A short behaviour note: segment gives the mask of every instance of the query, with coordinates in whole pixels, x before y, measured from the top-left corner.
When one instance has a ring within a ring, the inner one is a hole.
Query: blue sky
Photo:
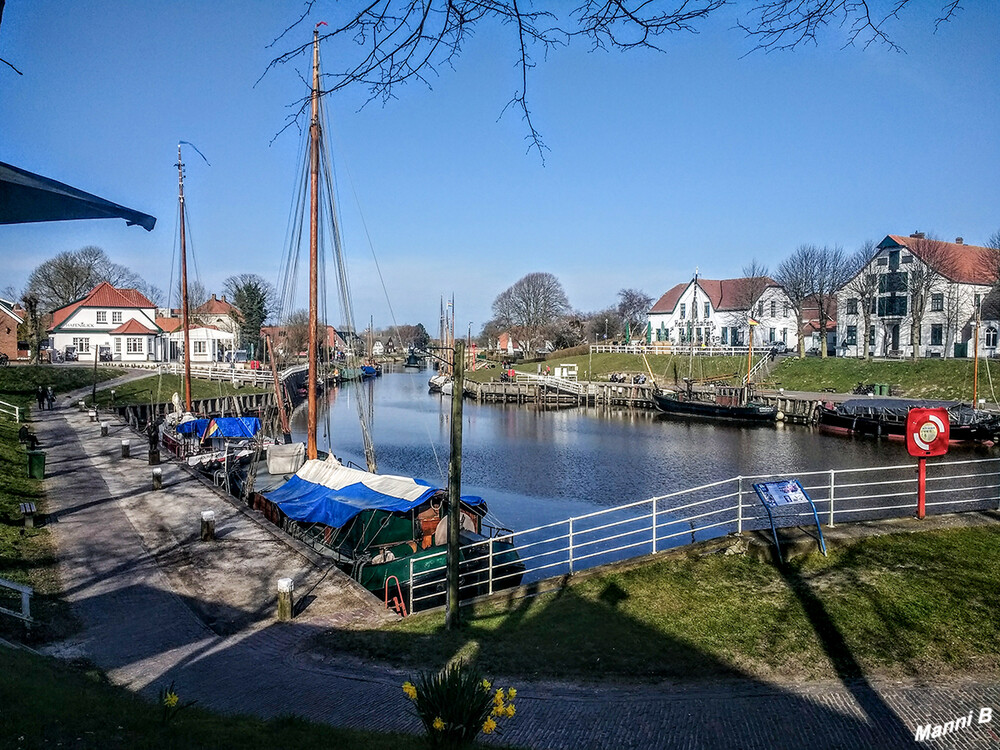
[[[1000,228],[1000,54],[1000,3],[969,0],[957,18],[934,33],[935,2],[916,2],[890,30],[905,55],[876,46],[843,49],[843,33],[832,28],[818,46],[787,53],[745,55],[751,45],[733,26],[735,10],[725,10],[699,34],[664,39],[666,54],[590,52],[584,44],[557,51],[536,68],[529,84],[533,116],[549,147],[544,164],[526,148],[524,127],[516,114],[499,115],[518,83],[509,28],[482,28],[452,70],[443,70],[430,91],[419,83],[399,90],[397,101],[364,107],[362,90],[328,98],[356,317],[382,327],[391,322],[361,222],[367,223],[397,321],[436,327],[440,295],[456,294],[458,330],[487,321],[493,297],[526,273],[543,270],[559,276],[575,309],[590,311],[613,305],[620,287],[638,287],[654,297],[691,276],[696,265],[706,277],[734,277],[752,256],[773,267],[803,242],[855,248],[865,240],[920,230],[979,244]],[[176,247],[176,142],[190,140],[209,158],[211,168],[188,151],[186,189],[199,279],[213,292],[233,273],[253,272],[277,282],[301,142],[294,128],[272,140],[304,87],[293,67],[278,68],[253,86],[276,52],[265,47],[303,8],[300,2],[138,2],[7,0],[0,32],[0,55],[25,73],[0,69],[0,159],[157,216],[154,233],[107,220],[0,227],[0,287],[22,287],[34,265],[59,252],[95,244],[166,290]],[[311,22],[286,38],[289,46],[309,40]],[[331,61],[337,49],[324,47],[324,60]]]

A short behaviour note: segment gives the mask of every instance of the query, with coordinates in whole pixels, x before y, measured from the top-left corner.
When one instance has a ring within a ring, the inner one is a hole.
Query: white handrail
[[[4,401],[0,401],[0,412],[14,416],[15,422],[20,423],[20,413],[21,409],[17,406]]]
[[[30,609],[30,598],[33,593],[32,587],[20,584],[0,578],[0,587],[8,588],[20,593],[21,603],[21,610],[20,612],[2,607],[0,607],[0,613],[7,614],[30,623],[32,621]]]

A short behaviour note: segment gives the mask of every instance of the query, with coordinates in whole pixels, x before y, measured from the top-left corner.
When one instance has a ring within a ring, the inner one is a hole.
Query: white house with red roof
[[[232,350],[234,345],[235,334],[212,325],[191,325],[188,331],[188,337],[191,349],[191,363],[207,363],[223,361],[225,352]],[[173,360],[182,359],[184,339],[184,329],[179,326],[167,335],[169,342],[169,358]]]
[[[80,359],[94,358],[103,347],[114,360],[123,362],[160,361],[164,358],[164,344],[160,336],[162,331],[155,321],[156,305],[135,289],[119,289],[103,281],[84,297],[53,312],[49,335],[54,349],[64,353],[67,346],[74,346]]]
[[[875,356],[912,357],[916,337],[920,357],[963,357],[972,355],[976,307],[995,285],[998,264],[989,260],[996,250],[965,244],[961,237],[950,243],[927,237],[923,232],[917,232],[908,236],[888,235],[879,243],[871,260],[859,274],[873,274],[877,279],[877,290],[868,306],[863,304],[851,281],[837,295],[837,330],[842,352],[845,356],[863,356],[865,321],[867,316],[869,335],[869,352]],[[918,312],[919,332],[913,337],[914,301],[923,308]],[[994,329],[991,342],[996,348],[996,333]]]
[[[798,345],[798,330],[796,315],[789,299],[779,284],[767,277],[713,280],[701,278],[696,275],[691,281],[676,285],[659,298],[648,313],[653,343],[679,345],[747,346],[749,333],[752,329],[754,346],[767,347],[781,341],[790,349]],[[749,325],[752,319],[757,325]]]
[[[213,293],[209,300],[194,309],[192,313],[196,320],[203,325],[215,327],[220,330],[235,334],[237,333],[235,317],[238,313],[235,307],[227,301],[225,294],[220,299]]]

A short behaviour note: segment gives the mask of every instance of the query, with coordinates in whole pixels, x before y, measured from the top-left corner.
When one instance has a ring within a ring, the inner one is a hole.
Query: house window
[[[977,292],[974,296],[974,306],[976,310],[979,310],[981,302],[981,295]]]
[[[775,300],[770,301],[770,317],[776,317],[776,312],[777,304]]]
[[[930,308],[932,312],[938,312],[944,310],[944,295],[941,293],[931,294],[931,308]]]
[[[885,266],[888,265],[888,258],[882,257],[877,259],[877,265],[881,266]]]
[[[710,304],[711,303],[708,302],[704,303],[704,316],[706,319],[710,317],[711,314],[710,309]]]
[[[96,323],[101,324],[107,324],[107,311],[96,311]]]
[[[781,331],[781,341],[786,344],[787,344],[787,337],[788,329],[786,328],[782,328]]]
[[[888,264],[891,271],[894,271],[898,269],[900,260],[900,252],[897,248],[897,250],[890,250],[889,255]]]
[[[73,345],[76,349],[78,353],[88,353],[90,350],[90,341],[89,337],[73,337]]]
[[[198,354],[204,355],[207,351],[207,342],[203,340],[195,340],[193,343],[193,353],[197,355]]]
[[[998,341],[998,332],[997,328],[990,326],[985,329],[985,334],[984,341],[986,347],[996,348]]]
[[[143,353],[143,341],[142,337],[127,337],[126,342],[126,351],[130,354]]]
[[[882,297],[878,298],[878,315],[882,317],[901,317],[906,315],[907,301],[907,297],[903,296],[897,297]]]
[[[120,335],[114,337],[114,349],[117,354],[121,354],[121,344],[122,344]]]
[[[913,256],[911,255],[906,255],[902,256],[901,261],[903,264],[912,263],[912,260]]]
[[[692,316],[693,320],[698,318],[698,311],[697,302],[693,300],[691,307]]]
[[[112,323],[117,324],[121,324],[122,322],[123,315],[121,311],[112,311]]]
[[[848,325],[846,329],[845,343],[849,346],[856,345],[857,341],[857,326],[852,325]]]
[[[846,313],[850,315],[854,315],[858,314],[858,302],[857,298],[848,298],[846,306]]]
[[[907,274],[904,272],[896,272],[882,275],[879,278],[879,293],[885,294],[888,293],[905,292],[907,287]]]
[[[774,328],[769,328],[769,337],[768,339],[769,343],[774,343],[776,339],[776,329]]]
[[[869,328],[869,345],[874,347],[876,332],[874,326]]]
[[[931,327],[931,332],[930,345],[935,346],[941,346],[943,343],[943,325],[939,324],[933,324]]]
[[[684,320],[685,318],[686,320],[686,304],[681,302],[680,307],[680,319]]]
[[[724,345],[728,345],[729,336],[728,335],[728,331],[729,331],[728,327],[722,327],[721,332],[721,343]]]
[[[763,303],[763,301],[762,301],[758,303],[757,314],[758,317],[762,317],[763,315],[764,308]]]

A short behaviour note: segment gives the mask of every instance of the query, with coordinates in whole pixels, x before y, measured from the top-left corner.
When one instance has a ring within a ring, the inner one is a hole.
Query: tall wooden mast
[[[318,345],[317,335],[318,323],[318,260],[319,162],[320,129],[319,118],[319,48],[318,27],[314,31],[313,56],[313,68],[311,100],[310,151],[310,253],[309,276],[309,335],[307,388],[308,394],[307,459],[317,459],[317,423],[318,401],[317,397]]]
[[[181,146],[179,142],[178,150],[179,203],[180,223],[180,251],[182,319],[185,373],[184,379],[185,401],[185,410],[189,413],[193,411],[192,405],[191,382],[191,355],[189,329],[189,311],[187,277],[185,213],[185,201],[183,187],[183,164],[181,156]]]

